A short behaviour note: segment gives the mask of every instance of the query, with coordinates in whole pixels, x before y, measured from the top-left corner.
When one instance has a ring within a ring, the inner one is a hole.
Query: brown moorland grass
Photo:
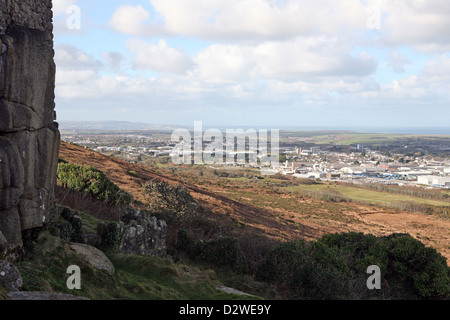
[[[61,142],[60,158],[73,163],[93,166],[104,172],[118,186],[133,195],[135,200],[145,203],[146,198],[142,188],[143,184],[152,179],[159,179],[175,185],[181,185],[188,189],[194,198],[205,207],[219,216],[225,217],[242,225],[242,236],[256,234],[279,240],[305,239],[310,240],[317,239],[327,233],[354,232],[370,233],[376,236],[387,235],[394,233],[407,233],[437,250],[448,259],[450,259],[450,221],[433,216],[364,204],[348,202],[335,202],[298,196],[294,194],[274,192],[274,188],[268,188],[263,180],[256,183],[252,180],[239,179],[234,183],[229,183],[230,179],[206,175],[202,178],[190,179],[188,169],[184,176],[182,170],[174,174],[163,168],[157,169],[124,161],[94,152],[79,146]]]

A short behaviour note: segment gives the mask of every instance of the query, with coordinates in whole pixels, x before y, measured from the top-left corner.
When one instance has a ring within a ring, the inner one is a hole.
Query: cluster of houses
[[[450,188],[450,162],[423,161],[417,162],[413,162],[406,164],[397,162],[385,163],[381,164],[380,161],[373,160],[373,156],[383,156],[372,152],[368,158],[372,158],[372,160],[362,160],[353,154],[338,154],[326,153],[328,160],[324,161],[323,154],[314,149],[302,150],[299,147],[287,154],[290,154],[284,165],[280,169],[280,173],[300,178],[357,182],[409,185],[416,185],[443,188]],[[312,155],[316,155],[316,157],[309,157]]]

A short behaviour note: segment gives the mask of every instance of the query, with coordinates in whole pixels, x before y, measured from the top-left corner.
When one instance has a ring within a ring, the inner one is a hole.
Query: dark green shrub
[[[338,249],[341,255],[345,257],[348,265],[351,270],[356,273],[360,272],[365,273],[368,266],[373,265],[379,266],[383,274],[386,272],[389,260],[387,246],[383,241],[372,235],[366,235],[362,233],[348,232],[350,233],[332,234],[328,234],[317,240],[327,246]]]
[[[241,270],[243,267],[244,259],[243,254],[239,247],[237,239],[233,238],[225,237],[227,238],[221,238],[208,241],[202,243],[200,256],[202,260],[219,266],[226,266]]]
[[[120,244],[122,240],[122,231],[118,223],[114,222],[107,223],[100,223],[98,226],[98,230],[97,232],[100,236],[100,248],[105,250],[108,249],[113,249],[117,248]]]
[[[149,208],[156,214],[158,214],[165,218],[168,223],[175,222],[183,222],[199,214],[200,206],[191,195],[186,188],[178,186],[174,186],[164,181],[152,180],[144,185],[143,189],[149,201]]]
[[[80,216],[73,211],[66,207],[64,207],[60,212],[60,216],[67,222],[65,223],[59,224],[59,236],[67,241],[83,243],[84,239],[82,228],[82,221]]]
[[[257,279],[272,282],[285,283],[290,281],[292,274],[296,273],[299,266],[303,261],[303,255],[304,257],[306,243],[303,241],[294,241],[292,242],[288,242],[281,244],[269,252],[258,267],[257,275]]]
[[[437,299],[448,298],[450,290],[450,269],[447,265],[446,259],[434,249],[426,246],[419,241],[406,234],[396,234],[386,237],[377,237],[360,233],[344,233],[340,234],[329,234],[316,241],[308,243],[301,241],[287,242],[280,245],[269,252],[260,263],[256,275],[257,279],[273,283],[283,289],[287,289],[289,298],[338,299],[344,298],[359,299],[373,298],[390,299],[421,299],[426,298]],[[380,266],[382,286],[381,290],[368,290],[365,283],[368,278],[367,268],[372,265]]]
[[[284,243],[271,250],[259,265],[256,277],[259,280],[275,283],[282,288],[288,289],[290,298],[315,299],[330,299],[343,298],[349,295],[347,285],[350,274],[345,259],[339,255],[338,251],[319,242],[307,243],[303,241],[293,241]]]
[[[427,247],[419,241],[406,234],[395,234],[383,239],[387,244],[389,248],[389,260],[388,275],[395,280],[400,280],[413,287],[414,292],[421,297],[428,298],[448,297],[450,290],[450,269],[447,265],[446,259],[433,248]]]
[[[244,255],[239,246],[238,241],[236,238],[225,237],[206,241],[204,240],[194,240],[186,230],[180,230],[177,235],[177,241],[176,245],[177,249],[186,253],[192,260],[198,260],[218,266],[230,267],[239,272],[244,271],[245,265],[245,260]]]
[[[407,234],[395,234],[385,237],[377,237],[360,233],[325,234],[319,241],[330,247],[336,248],[346,259],[348,265],[353,273],[355,278],[363,274],[368,266],[373,265],[379,266],[381,271],[384,285],[389,290],[384,290],[385,296],[396,298],[436,298],[448,296],[450,283],[449,269],[445,258],[434,249],[426,246],[421,242]]]
[[[94,167],[77,165],[69,163],[64,163],[62,162],[58,164],[58,178],[64,186],[79,192],[85,192],[90,194],[97,199],[120,205],[124,205],[126,206],[130,204],[132,199],[131,195],[121,189],[107,178],[107,176],[102,172]]]
[[[179,250],[185,250],[192,240],[189,235],[189,233],[185,230],[179,230],[177,234],[176,248]]]

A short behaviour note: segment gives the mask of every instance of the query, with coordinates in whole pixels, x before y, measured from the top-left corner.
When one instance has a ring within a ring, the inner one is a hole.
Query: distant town
[[[357,143],[337,144],[333,141],[342,141],[349,133],[322,133],[303,135],[290,132],[282,134],[279,150],[279,166],[275,168],[269,166],[265,167],[264,162],[260,165],[238,164],[234,162],[225,162],[214,165],[215,169],[222,167],[235,166],[251,167],[260,169],[264,168],[266,172],[292,176],[292,177],[330,181],[348,182],[358,184],[376,183],[381,184],[393,184],[403,186],[413,185],[428,188],[443,188],[450,189],[450,137],[443,137],[430,138],[421,137],[395,138],[382,143],[365,144]],[[128,161],[141,162],[150,158],[163,163],[171,163],[172,152],[175,145],[171,140],[171,131],[154,131],[100,132],[92,133],[62,132],[62,139],[67,142],[75,143],[100,153],[114,156]],[[334,140],[324,143],[324,139]]]

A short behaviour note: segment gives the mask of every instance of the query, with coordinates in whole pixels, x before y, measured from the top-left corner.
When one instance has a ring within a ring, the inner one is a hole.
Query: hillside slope
[[[244,203],[231,199],[196,185],[181,180],[177,177],[171,176],[165,173],[163,174],[145,166],[131,163],[112,157],[97,153],[85,148],[61,141],[60,158],[75,164],[85,165],[89,165],[97,168],[106,174],[110,180],[116,184],[122,189],[133,195],[135,200],[141,201],[145,201],[145,197],[142,186],[146,181],[153,179],[158,179],[176,185],[181,185],[188,189],[194,198],[207,208],[212,208],[214,212],[226,214],[231,216],[238,221],[247,225],[264,231],[264,233],[272,237],[280,239],[290,239],[305,236],[305,231],[289,221],[277,221],[276,215],[272,212]],[[308,237],[312,238],[318,238],[323,232],[319,232],[318,234],[308,233]]]
[[[388,235],[394,233],[407,233],[439,251],[445,258],[450,259],[450,221],[436,217],[415,213],[383,209],[372,206],[353,203],[334,204],[324,201],[302,198],[298,198],[294,195],[284,195],[272,194],[264,189],[241,189],[236,192],[225,187],[219,187],[214,185],[202,186],[191,183],[179,176],[172,175],[166,172],[162,173],[153,168],[131,163],[97,153],[85,148],[61,141],[60,158],[73,163],[84,165],[91,165],[101,170],[115,183],[121,188],[133,195],[136,200],[145,201],[142,184],[152,179],[159,179],[175,185],[182,185],[190,191],[193,197],[205,207],[216,213],[220,213],[233,219],[251,229],[275,239],[283,240],[302,239],[310,240],[317,239],[327,233],[354,232],[370,233],[376,236]],[[279,205],[277,203],[294,204],[289,207]],[[265,199],[256,201],[256,197]]]

